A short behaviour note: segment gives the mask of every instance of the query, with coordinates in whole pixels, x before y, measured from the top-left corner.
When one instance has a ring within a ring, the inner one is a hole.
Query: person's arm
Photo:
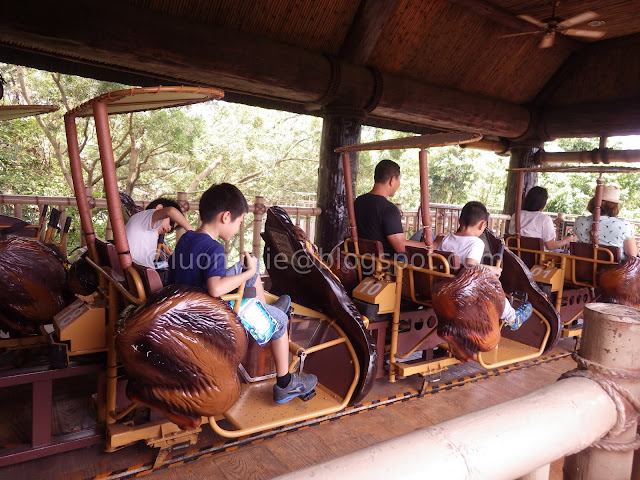
[[[481,264],[476,260],[472,258],[467,258],[465,261],[465,265],[469,266],[470,265],[474,265],[478,264],[482,267],[488,270],[492,273],[496,275],[498,277],[500,277],[502,271],[501,267],[494,266]]]
[[[194,229],[192,225],[188,221],[184,215],[179,210],[174,207],[165,207],[160,209],[155,210],[152,217],[152,224],[162,220],[168,217],[178,225],[186,230],[193,231]]]
[[[245,254],[245,262],[249,268],[239,274],[221,277],[222,276],[215,276],[207,278],[207,289],[209,294],[214,297],[218,297],[226,294],[238,288],[248,280],[249,280],[255,275],[257,268],[257,258],[253,257],[246,253]]]
[[[414,241],[407,239],[404,233],[396,233],[398,234],[388,235],[387,238],[389,242],[393,248],[395,252],[400,253],[405,253],[407,245],[411,246],[420,247],[425,247],[424,242]]]
[[[623,248],[625,256],[636,256],[638,253],[637,245],[634,237],[627,239],[624,241]]]
[[[550,240],[545,242],[545,247],[549,250],[553,250],[561,248],[568,244],[577,240],[575,234],[571,233],[560,240]]]

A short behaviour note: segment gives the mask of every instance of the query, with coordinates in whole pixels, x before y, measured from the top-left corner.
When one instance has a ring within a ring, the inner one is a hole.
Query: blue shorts
[[[243,272],[243,266],[242,261],[238,261],[232,266],[226,269],[226,276],[238,275]],[[245,282],[245,287],[253,287],[258,279],[259,278],[260,264],[259,258],[258,262],[255,275],[251,278]]]
[[[270,315],[275,319],[278,324],[278,328],[270,340],[276,340],[284,336],[287,331],[288,325],[288,317],[285,312],[276,307],[269,305],[265,305],[266,308]],[[241,260],[226,270],[226,275],[228,276],[240,274],[243,270]],[[260,263],[258,258],[258,263],[255,275],[245,282],[245,287],[252,287],[255,285],[259,278]]]

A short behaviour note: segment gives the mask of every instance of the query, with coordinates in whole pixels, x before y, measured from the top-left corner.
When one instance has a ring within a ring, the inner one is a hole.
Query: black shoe
[[[291,299],[289,295],[282,295],[271,305],[281,310],[286,313],[288,313],[289,307],[290,309]]]

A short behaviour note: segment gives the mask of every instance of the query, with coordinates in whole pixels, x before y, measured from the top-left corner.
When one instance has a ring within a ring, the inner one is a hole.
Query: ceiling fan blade
[[[499,37],[497,38],[506,38],[522,36],[527,35],[536,34],[540,34],[544,32],[540,31],[530,31],[528,32],[524,32],[512,34],[502,35]]]
[[[587,22],[599,17],[598,13],[591,11],[587,11],[565,20],[559,23],[557,27],[564,28],[568,28],[581,23]]]
[[[528,15],[518,15],[517,17],[540,28],[546,28],[547,24],[540,21]]]
[[[564,34],[572,36],[587,38],[596,39],[602,38],[606,33],[605,31],[595,30],[573,29],[567,29],[560,32]]]
[[[554,43],[555,37],[555,32],[550,32],[545,34],[538,46],[538,48],[542,49],[551,47]]]

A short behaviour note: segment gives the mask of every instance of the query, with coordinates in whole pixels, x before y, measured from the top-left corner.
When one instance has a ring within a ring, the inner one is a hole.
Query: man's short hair
[[[234,185],[227,183],[220,183],[222,184],[213,185],[201,195],[199,205],[200,217],[203,223],[211,222],[219,213],[227,211],[231,212],[231,219],[234,220],[243,214],[247,213],[249,209],[247,201],[241,191]]]
[[[155,209],[158,205],[162,205],[163,208],[172,207],[176,208],[180,212],[182,213],[182,209],[176,201],[169,199],[161,197],[161,198],[156,199],[151,202],[147,205],[146,210]],[[170,227],[172,232],[176,226],[176,222],[170,219]]]
[[[546,204],[548,200],[548,192],[545,188],[538,186],[534,186],[528,191],[526,195],[522,206],[522,210],[529,211],[540,211]]]
[[[473,226],[477,224],[481,221],[488,221],[489,214],[486,208],[483,203],[476,201],[471,201],[464,205],[460,213],[459,222],[462,227],[468,227]]]
[[[400,167],[396,162],[387,159],[383,159],[376,165],[374,173],[374,183],[386,183],[390,178],[395,177],[399,177],[401,172]]]

